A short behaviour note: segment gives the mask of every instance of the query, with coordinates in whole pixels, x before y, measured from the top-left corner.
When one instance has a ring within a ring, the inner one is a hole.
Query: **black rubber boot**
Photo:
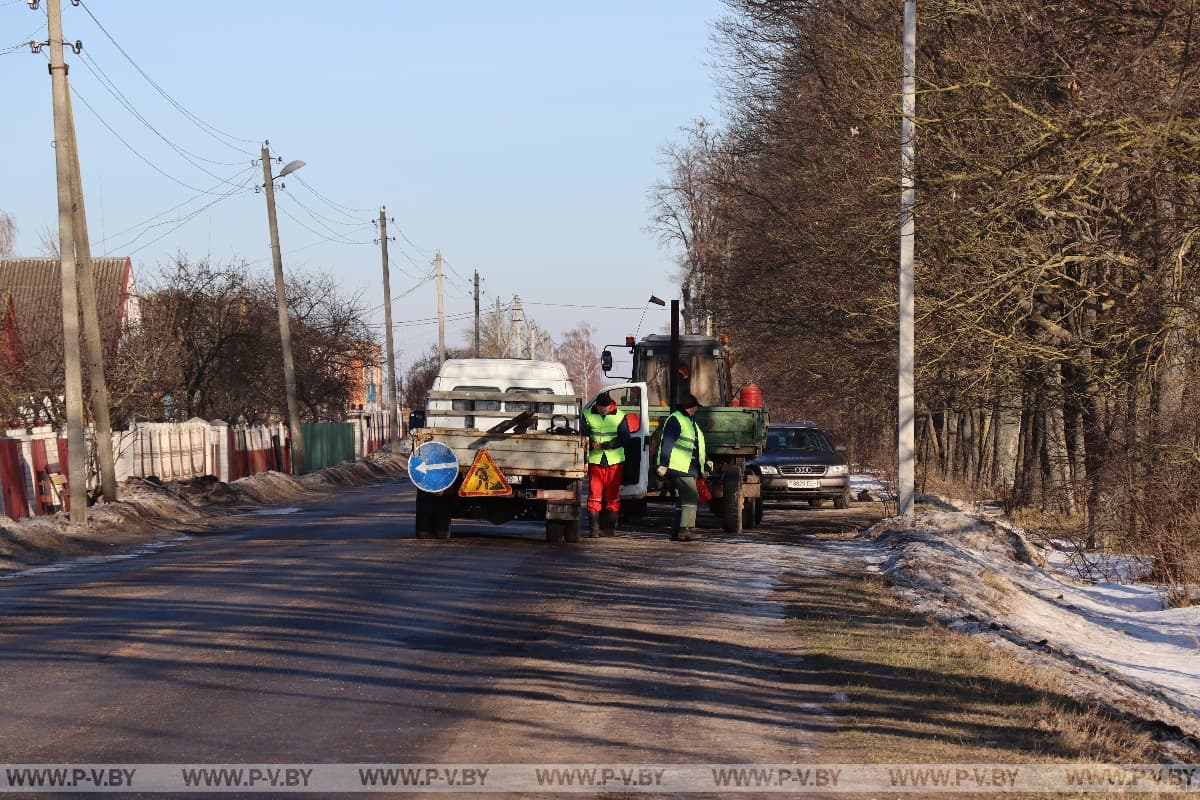
[[[598,538],[600,535],[600,522],[597,516],[597,512],[588,511],[589,531],[589,538]]]
[[[600,518],[599,523],[601,536],[610,537],[615,536],[618,512],[605,510],[600,513]]]

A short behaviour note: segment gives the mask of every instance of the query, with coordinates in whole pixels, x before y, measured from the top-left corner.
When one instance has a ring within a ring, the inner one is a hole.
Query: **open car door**
[[[647,493],[649,469],[652,456],[649,451],[650,439],[647,384],[643,382],[608,385],[590,398],[584,409],[589,408],[594,404],[596,396],[603,392],[609,393],[617,403],[619,409],[626,413],[633,441],[625,447],[625,461],[620,495],[622,499],[632,498],[636,499],[645,498]]]

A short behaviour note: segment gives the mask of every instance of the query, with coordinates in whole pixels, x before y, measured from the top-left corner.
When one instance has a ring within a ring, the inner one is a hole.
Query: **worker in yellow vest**
[[[589,492],[587,504],[590,537],[614,536],[619,515],[621,486],[625,460],[625,446],[633,440],[631,434],[636,432],[640,425],[638,415],[621,412],[609,392],[601,392],[583,416],[583,432],[589,442],[588,456]]]
[[[676,519],[669,538],[674,541],[691,541],[698,538],[695,532],[698,498],[697,481],[702,479],[705,472],[712,470],[712,462],[707,460],[704,435],[694,418],[700,404],[694,395],[688,395],[663,424],[662,435],[657,458],[657,473],[660,478],[668,478],[676,490],[678,499]]]

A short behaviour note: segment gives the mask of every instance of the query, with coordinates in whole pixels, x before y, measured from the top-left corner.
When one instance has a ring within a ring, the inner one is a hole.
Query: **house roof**
[[[58,259],[43,258],[39,259],[0,259],[0,296],[10,292],[19,333],[28,356],[48,346],[61,350],[62,321],[61,263]],[[98,258],[93,260],[93,273],[102,339],[107,350],[116,346],[127,311],[132,275],[130,258]]]

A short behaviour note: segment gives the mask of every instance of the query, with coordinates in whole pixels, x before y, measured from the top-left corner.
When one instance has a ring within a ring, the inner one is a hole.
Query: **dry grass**
[[[838,722],[835,743],[848,760],[877,763],[1105,761],[1155,764],[1160,752],[1150,735],[1069,698],[1034,669],[975,638],[946,630],[907,611],[878,577],[862,578],[796,576],[790,616],[806,649],[806,660],[828,685],[832,697],[845,699],[829,704]]]

